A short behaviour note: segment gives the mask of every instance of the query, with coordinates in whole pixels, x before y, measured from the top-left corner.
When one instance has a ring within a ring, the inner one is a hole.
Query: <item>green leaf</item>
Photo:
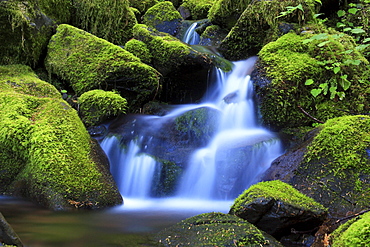
[[[353,29],[349,27],[348,28],[344,28],[343,31],[344,32],[351,31]]]
[[[312,89],[311,92],[312,95],[316,98],[322,91],[322,89]]]
[[[304,12],[304,10],[302,4],[300,4],[295,7],[303,12]]]
[[[365,43],[370,42],[370,38],[365,38],[363,41],[363,43]]]
[[[336,24],[337,28],[341,28],[347,26],[343,23],[339,22]]]
[[[322,47],[331,41],[325,41],[323,42],[322,42],[317,45],[318,47]]]
[[[321,6],[322,4],[321,0],[315,0],[315,2],[319,3]]]
[[[348,12],[352,14],[356,14],[358,10],[357,8],[351,8],[347,10],[349,11]]]
[[[342,68],[338,67],[334,67],[333,70],[333,71],[336,75],[340,70]]]
[[[312,79],[307,79],[305,83],[305,85],[312,85],[314,82],[314,80]]]
[[[337,13],[338,17],[341,17],[345,15],[347,13],[343,10],[339,10]]]
[[[356,34],[367,33],[361,28],[355,28],[351,30],[351,33]]]

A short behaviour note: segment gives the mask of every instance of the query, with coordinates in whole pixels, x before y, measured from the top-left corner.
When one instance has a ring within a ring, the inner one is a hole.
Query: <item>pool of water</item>
[[[193,201],[177,199],[137,200],[125,199],[125,205],[112,208],[107,210],[97,211],[55,212],[38,206],[28,201],[18,198],[0,196],[0,211],[16,232],[26,247],[50,247],[54,246],[63,247],[85,247],[102,246],[106,247],[115,246],[126,246],[130,247],[139,246],[155,246],[154,235],[158,232],[182,220],[202,213],[211,212],[220,212],[227,213],[233,201]]]

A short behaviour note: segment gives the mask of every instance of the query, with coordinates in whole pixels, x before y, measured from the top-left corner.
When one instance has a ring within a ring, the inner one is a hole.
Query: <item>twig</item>
[[[312,116],[308,113],[300,106],[297,107],[307,116],[317,122],[320,123],[324,124],[325,123],[321,121]]]
[[[358,213],[342,218],[335,221],[334,224],[336,224],[342,221],[356,217],[370,211],[370,209],[365,209],[367,210],[364,210]]]

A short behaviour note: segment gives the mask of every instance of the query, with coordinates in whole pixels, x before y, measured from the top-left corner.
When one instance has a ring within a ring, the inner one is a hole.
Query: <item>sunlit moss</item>
[[[22,195],[34,200],[40,204],[53,209],[64,209],[72,206],[70,202],[82,202],[91,203],[90,207],[103,207],[119,203],[121,199],[114,185],[108,183],[98,166],[91,157],[91,142],[90,137],[75,110],[70,107],[61,97],[60,93],[51,85],[40,80],[27,66],[19,65],[0,67],[0,106],[3,112],[0,117],[0,170],[6,171],[8,178],[0,179],[2,192],[7,191]]]

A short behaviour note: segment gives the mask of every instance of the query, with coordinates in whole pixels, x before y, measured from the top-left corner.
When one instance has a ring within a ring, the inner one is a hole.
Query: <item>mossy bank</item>
[[[37,78],[29,67],[21,65],[0,66],[0,106],[3,110],[0,119],[0,144],[1,148],[0,157],[0,168],[2,175],[0,181],[1,192],[24,196],[33,200],[42,205],[55,210],[84,207],[91,208],[102,208],[122,203],[122,199],[111,177],[107,166],[95,158],[92,141],[76,112],[68,103],[61,99],[60,93],[51,85]]]

